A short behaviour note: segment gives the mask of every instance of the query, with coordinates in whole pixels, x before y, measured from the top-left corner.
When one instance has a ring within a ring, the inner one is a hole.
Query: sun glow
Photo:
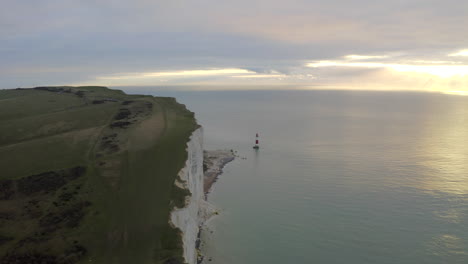
[[[267,73],[261,73],[246,69],[238,68],[214,68],[212,69],[168,71],[149,72],[129,73],[122,73],[106,75],[96,77],[94,81],[83,83],[79,83],[78,85],[98,84],[103,85],[133,85],[137,83],[140,85],[169,84],[177,84],[186,82],[215,83],[218,81],[225,82],[229,82],[229,80],[237,80],[241,82],[258,80],[263,82],[272,81],[270,82],[287,81],[291,82],[305,80],[311,80],[316,77],[306,73],[296,74],[285,74],[274,71]]]
[[[456,90],[452,90],[448,91],[444,91],[443,93],[456,95],[467,96],[468,96],[468,91]]]
[[[249,70],[234,68],[227,68],[225,69],[218,69],[196,70],[191,70],[171,71],[151,72],[135,73],[119,74],[107,76],[103,76],[97,77],[97,79],[106,80],[143,79],[146,78],[169,77],[185,77],[208,76],[214,76],[236,74],[249,74],[255,73]]]
[[[363,60],[380,59],[387,58],[390,56],[384,55],[373,55],[375,56],[367,55],[348,55],[343,57],[346,59],[351,60]]]
[[[466,50],[462,50],[458,52],[449,54],[448,56],[454,57],[461,56],[468,56],[468,49],[464,49]]]
[[[233,78],[283,78],[287,77],[287,75],[279,74],[251,74],[247,75],[238,75],[230,76]]]
[[[385,68],[393,70],[398,72],[423,73],[432,75],[437,76],[443,78],[448,78],[458,76],[468,76],[468,65],[460,65],[444,64],[440,65],[410,64],[389,63],[375,62],[353,62],[341,61],[337,60],[335,61],[319,61],[307,64],[307,67],[315,68],[326,67],[347,67],[370,68]]]

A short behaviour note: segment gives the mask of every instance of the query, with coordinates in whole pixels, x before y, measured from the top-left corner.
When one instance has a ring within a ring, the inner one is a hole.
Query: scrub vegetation
[[[0,90],[0,263],[183,263],[180,231],[172,227],[168,221],[170,212],[174,206],[183,207],[187,192],[175,186],[174,182],[186,159],[186,144],[191,134],[198,126],[192,113],[172,98],[132,95],[102,87],[37,87],[29,89]]]

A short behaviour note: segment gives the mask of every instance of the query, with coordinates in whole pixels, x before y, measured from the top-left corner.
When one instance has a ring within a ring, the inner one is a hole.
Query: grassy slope
[[[131,96],[101,87],[64,87],[52,91],[38,90],[0,90],[0,181],[11,179],[16,180],[16,187],[25,176],[81,166],[86,167],[86,174],[65,184],[58,189],[38,192],[26,195],[18,188],[13,196],[8,199],[0,199],[0,259],[6,255],[22,256],[38,251],[42,257],[49,257],[58,263],[121,263],[161,263],[181,260],[181,243],[176,231],[168,225],[169,211],[174,204],[180,205],[187,193],[173,186],[177,172],[183,167],[186,157],[185,147],[190,134],[197,127],[192,113],[170,98],[155,98],[147,96]],[[56,225],[53,229],[43,225],[50,215],[59,215],[58,220],[51,221]],[[78,218],[78,226],[69,225],[70,217]],[[81,208],[70,216],[65,214],[74,208]],[[89,202],[86,206],[78,207],[85,202]],[[35,207],[31,209],[31,203],[35,203]]]

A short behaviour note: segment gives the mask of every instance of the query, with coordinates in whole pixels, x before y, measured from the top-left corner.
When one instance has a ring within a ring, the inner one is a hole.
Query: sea
[[[197,120],[204,127],[205,149],[232,149],[240,156],[227,166],[207,198],[218,208],[219,214],[208,222],[202,235],[205,263],[222,264],[283,264],[287,263],[348,264],[367,264],[468,263],[468,97],[435,93],[401,92],[263,90],[237,91],[161,91],[147,88],[142,91],[127,89],[128,93],[142,93],[160,96],[172,96],[196,113]],[[259,133],[260,149],[253,149],[255,134]]]

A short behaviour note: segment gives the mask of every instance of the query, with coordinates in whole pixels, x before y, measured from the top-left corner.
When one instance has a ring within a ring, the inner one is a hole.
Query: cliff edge
[[[186,162],[191,161],[198,164],[198,158],[186,153],[186,148],[192,133],[197,136],[198,126],[192,113],[172,98],[132,95],[102,87],[39,87],[28,89],[0,90],[0,214],[0,263],[165,263],[184,263],[184,245],[179,229],[173,227],[168,221],[172,207],[181,208],[185,206],[189,191],[174,184]]]

